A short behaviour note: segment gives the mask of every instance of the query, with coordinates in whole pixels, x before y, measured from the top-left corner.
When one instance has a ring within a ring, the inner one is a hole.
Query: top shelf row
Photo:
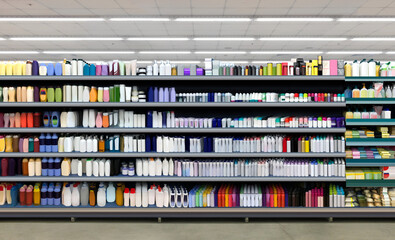
[[[390,82],[395,81],[395,77],[355,77],[333,76],[299,76],[295,75],[273,76],[129,76],[116,76],[112,75],[106,76],[18,76],[12,75],[14,76],[0,76],[0,80],[25,81],[33,81],[31,80],[40,81],[79,81],[83,80],[94,81],[134,81],[241,81],[239,80],[248,81],[291,81],[295,80],[300,81],[335,81],[358,82],[373,82],[377,81],[381,82],[390,81]]]

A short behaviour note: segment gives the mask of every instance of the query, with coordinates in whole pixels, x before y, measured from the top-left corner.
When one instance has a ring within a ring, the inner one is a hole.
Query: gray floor
[[[299,239],[303,240],[316,239],[324,240],[344,239],[351,240],[356,239],[360,240],[367,239],[393,239],[395,232],[395,220],[382,220],[378,219],[364,220],[346,220],[336,219],[332,224],[322,219],[275,220],[252,220],[248,223],[244,223],[242,219],[222,220],[212,220],[180,219],[176,220],[164,219],[162,223],[158,223],[153,220],[96,220],[78,219],[74,224],[65,219],[45,220],[40,219],[20,220],[9,220],[1,219],[0,224],[0,239],[15,240],[54,240],[70,239],[74,240],[87,239],[102,240],[140,239],[149,240],[153,239],[168,240],[215,239],[219,240],[246,239]]]

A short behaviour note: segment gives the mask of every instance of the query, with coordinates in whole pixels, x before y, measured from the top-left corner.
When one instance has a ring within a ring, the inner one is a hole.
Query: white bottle
[[[173,176],[174,174],[174,163],[171,157],[169,160],[169,176]]]
[[[68,183],[64,188],[63,195],[63,205],[67,207],[71,206],[72,202],[72,198],[71,194],[72,195],[71,191],[70,186]]]
[[[112,174],[110,174],[111,172],[111,162],[108,158],[105,162],[105,176],[108,177]]]
[[[136,159],[136,175],[138,176],[142,176],[143,174],[143,161],[140,159]]]
[[[110,182],[107,188],[106,192],[106,196],[107,202],[111,203],[115,202],[116,190],[113,184],[113,183]]]
[[[92,177],[93,171],[93,166],[92,159],[87,159],[86,162],[86,176],[90,177],[91,175]]]
[[[141,206],[144,207],[148,207],[148,194],[147,183],[143,183],[141,186]]]
[[[135,206],[137,207],[141,207],[142,205],[142,188],[141,183],[136,183],[136,187],[135,190],[136,188],[135,199]]]
[[[99,176],[101,177],[105,176],[105,160],[103,159],[99,161]]]
[[[149,176],[155,176],[156,174],[155,166],[155,162],[153,158],[150,158],[149,163]]]
[[[156,190],[154,186],[151,186],[148,190],[148,203],[149,205],[153,205],[155,204],[155,200]]]
[[[159,75],[163,76],[164,74],[165,76],[165,65],[162,60],[159,66]]]
[[[164,203],[164,194],[161,188],[160,187],[159,185],[158,188],[156,191],[156,207],[161,207],[159,208],[163,207]]]
[[[169,205],[169,192],[168,188],[166,184],[164,184],[164,186],[162,190],[163,192],[163,205],[164,207],[168,207]]]
[[[364,60],[361,60],[359,68],[360,69],[360,73],[359,76],[369,76],[369,69],[368,64],[366,60],[367,59],[362,59]]]
[[[171,65],[169,60],[166,61],[165,70],[165,75],[170,76],[171,74]]]
[[[76,59],[72,59],[71,64],[71,75],[76,75],[78,74],[78,70],[77,61]]]
[[[81,160],[78,160],[78,171],[77,172],[78,176],[82,176],[83,175],[83,171],[82,162]]]
[[[99,175],[99,162],[98,160],[94,160],[92,163],[92,172],[93,176],[98,177]]]
[[[162,176],[162,162],[160,158],[157,158],[155,162],[155,175],[158,176]]]
[[[169,174],[169,161],[165,158],[162,163],[162,172],[163,176],[168,176]]]
[[[143,168],[143,176],[149,176],[149,160],[145,158],[144,160],[143,158],[143,166],[142,164]]]
[[[358,77],[360,73],[360,65],[356,59],[352,64],[352,76],[354,77]]]
[[[376,62],[375,62],[373,59],[369,60],[368,64],[369,72],[369,76],[374,77],[376,76]]]
[[[159,74],[158,64],[156,60],[155,59],[153,66],[153,74],[154,76],[158,76]]]
[[[100,185],[97,194],[97,206],[102,207],[104,207],[106,204],[106,190],[104,186],[105,185]]]
[[[76,207],[80,205],[80,197],[79,184],[74,184],[73,187],[71,195],[71,202],[72,206]]]

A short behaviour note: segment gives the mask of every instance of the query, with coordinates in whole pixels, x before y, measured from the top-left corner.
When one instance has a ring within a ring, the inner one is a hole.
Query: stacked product
[[[38,183],[30,185],[20,183],[14,184],[0,184],[0,204],[12,207],[18,206],[36,206],[95,207],[155,207],[188,208],[211,207],[339,207],[344,205],[344,192],[342,186],[326,185],[302,187],[296,186],[292,187],[279,184],[260,185],[256,184],[245,184],[241,185],[231,184],[214,185],[206,184],[197,185],[189,189],[183,186],[174,186],[139,183],[128,186],[123,183],[99,183]]]
[[[193,64],[189,65],[181,64],[177,65],[171,64],[169,60],[163,61],[155,61],[153,65],[142,66],[138,66],[137,60],[127,61],[122,61],[116,60],[108,62],[89,63],[81,59],[73,59],[69,61],[65,59],[61,62],[44,64],[37,61],[32,61],[0,62],[0,75],[31,75],[50,76],[54,75],[59,76],[63,75],[67,76],[74,75],[84,76],[119,75],[162,76],[179,75],[183,76],[198,75],[260,75],[344,75],[344,61],[340,60],[323,60],[322,55],[315,59],[306,61],[302,58],[291,59],[291,61],[275,63],[269,63],[266,65],[252,65],[242,66],[229,63],[221,63],[221,61],[208,58],[204,61],[204,68]]]
[[[376,60],[371,59],[367,61],[366,59],[362,59],[361,61],[355,60],[353,62],[349,62],[344,65],[345,75],[347,77],[376,77],[380,76],[384,77],[389,76],[395,76],[395,63],[393,62],[389,62],[381,64],[380,63],[379,61],[374,61]]]
[[[355,108],[349,108],[345,114],[345,118],[348,119],[391,119],[391,110],[388,108],[383,108],[383,106],[374,106],[370,111],[365,109],[364,108],[362,112],[361,109]]]
[[[380,168],[358,168],[355,168],[351,169],[347,169],[346,172],[346,179],[349,180],[382,180],[383,178],[383,174]]]
[[[353,148],[346,149],[346,158],[353,159],[388,159],[395,158],[395,151],[394,147],[351,147]]]
[[[174,111],[150,111],[146,114],[139,114],[133,111],[125,111],[125,109],[118,109],[103,111],[99,111],[95,109],[85,109],[82,111],[65,111],[61,112],[57,111],[34,112],[20,112],[4,113],[0,112],[0,127],[9,128],[54,127],[63,127],[108,128],[114,127],[123,128],[338,128],[345,127],[344,117],[326,116],[287,116],[255,117],[184,117],[176,116]]]
[[[362,127],[361,126],[361,130],[355,130],[357,129],[351,130],[346,130],[345,137],[348,138],[395,138],[395,128],[391,127],[391,131],[389,133],[388,127],[384,127],[380,126],[376,127],[376,131],[374,128]]]
[[[370,86],[368,90],[363,82],[361,89],[359,89],[357,85],[355,88],[351,90],[350,88],[347,88],[344,93],[346,98],[394,98],[395,96],[395,91],[393,85],[390,85],[384,86],[383,82],[376,82],[371,85]]]
[[[345,207],[395,207],[395,188],[380,187],[382,188],[346,188],[346,194]]]

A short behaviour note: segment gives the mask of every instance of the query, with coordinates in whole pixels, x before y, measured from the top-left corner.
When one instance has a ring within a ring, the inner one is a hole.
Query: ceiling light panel
[[[192,40],[197,41],[254,41],[255,39],[256,38],[248,37],[197,37]]]
[[[153,37],[130,37],[132,38],[127,38],[128,41],[187,41],[190,39],[186,37]]]
[[[251,18],[205,18],[201,17],[203,18],[176,18],[175,21],[184,22],[248,22],[252,20]]]
[[[105,21],[105,19],[103,18],[55,18],[57,17],[51,18],[39,18],[35,17],[29,18],[1,18],[0,16],[0,22],[92,22]]]
[[[329,38],[315,37],[266,37],[268,38],[264,37],[263,38],[259,38],[260,41],[344,41],[348,39],[346,38],[335,38],[327,37]]]
[[[165,22],[170,21],[170,18],[111,18],[108,20],[113,21],[136,22]]]
[[[123,38],[109,37],[110,38],[102,37],[56,37],[13,37],[9,39],[15,41],[119,41],[123,40]]]
[[[334,21],[334,18],[313,18],[315,17],[308,18],[304,18],[300,17],[302,18],[256,18],[255,21],[262,22],[329,22]]]

